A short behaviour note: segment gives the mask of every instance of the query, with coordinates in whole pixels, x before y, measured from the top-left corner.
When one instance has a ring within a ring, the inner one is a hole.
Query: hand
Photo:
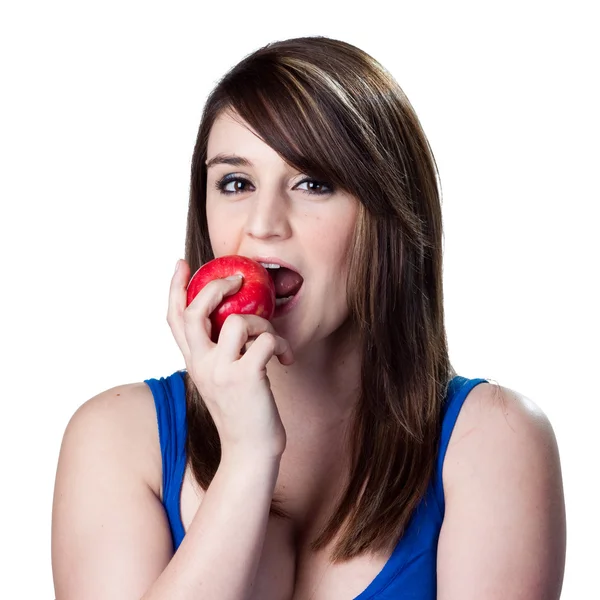
[[[185,360],[187,371],[203,399],[215,423],[221,442],[222,456],[231,454],[245,456],[258,454],[272,458],[281,456],[286,446],[286,435],[267,377],[266,366],[274,354],[283,365],[293,364],[294,358],[289,343],[277,334],[269,320],[253,315],[230,314],[223,324],[217,344],[212,342],[210,315],[227,295],[235,293],[241,286],[242,278],[213,280],[206,285],[186,308],[186,290],[190,277],[190,268],[185,260],[181,260],[171,282],[167,321]]]

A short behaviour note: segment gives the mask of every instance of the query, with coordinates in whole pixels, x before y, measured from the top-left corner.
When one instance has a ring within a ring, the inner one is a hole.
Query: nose
[[[289,237],[291,230],[289,219],[288,209],[289,199],[280,190],[264,188],[254,193],[250,203],[249,214],[248,212],[245,228],[245,233],[250,236],[259,239],[281,238],[282,239]]]

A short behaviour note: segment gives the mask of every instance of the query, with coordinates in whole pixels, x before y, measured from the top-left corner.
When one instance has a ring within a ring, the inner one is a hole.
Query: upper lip
[[[259,256],[261,257],[251,257],[254,261],[262,263],[274,263],[300,274],[300,271],[294,266],[278,257],[271,256],[267,257]]]

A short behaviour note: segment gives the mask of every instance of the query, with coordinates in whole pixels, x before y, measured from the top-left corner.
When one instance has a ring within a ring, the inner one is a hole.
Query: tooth
[[[273,263],[265,263],[261,262],[260,264],[264,267],[266,268],[270,268],[274,269],[276,268],[280,268],[280,265]]]
[[[276,298],[276,306],[278,307],[285,304],[291,300],[294,296],[288,296],[290,297],[280,298]]]

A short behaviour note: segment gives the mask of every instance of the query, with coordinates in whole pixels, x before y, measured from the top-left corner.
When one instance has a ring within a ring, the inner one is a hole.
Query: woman
[[[171,284],[167,319],[187,367],[169,376],[107,390],[83,404],[68,424],[60,453],[53,511],[53,566],[57,598],[327,600],[559,598],[564,567],[565,521],[560,462],[552,427],[540,409],[525,397],[485,380],[459,377],[450,364],[445,334],[442,283],[442,219],[435,161],[415,113],[397,83],[371,56],[348,44],[319,36],[272,43],[247,57],[224,77],[207,100],[193,156],[185,260],[179,262]],[[259,317],[232,315],[227,319],[216,344],[210,340],[210,313],[240,286],[240,278],[213,280],[186,308],[186,288],[192,273],[209,259],[234,253],[288,268],[277,272],[294,280],[294,298],[269,321]]]

